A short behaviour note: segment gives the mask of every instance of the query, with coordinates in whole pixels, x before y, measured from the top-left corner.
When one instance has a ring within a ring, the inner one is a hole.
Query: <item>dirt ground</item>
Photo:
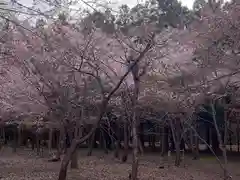
[[[183,164],[179,167],[174,167],[171,160],[165,161],[165,169],[159,169],[160,162],[160,158],[158,154],[153,155],[145,155],[140,158],[139,179],[142,180],[220,180],[222,172],[217,162],[212,158],[203,158],[197,161],[185,156]],[[17,153],[13,153],[10,148],[3,148],[0,153],[0,180],[56,180],[59,168],[60,162],[48,162],[48,156],[47,149],[42,157],[37,157],[35,152],[34,152],[29,149],[18,149]],[[131,165],[130,161],[131,156],[129,156],[129,162],[123,163],[113,158],[112,154],[105,155],[103,152],[93,152],[93,156],[89,157],[86,156],[86,150],[79,150],[79,170],[73,170],[69,169],[68,174],[68,180],[127,180]],[[230,162],[229,167],[233,180],[240,180],[240,161],[238,162]]]

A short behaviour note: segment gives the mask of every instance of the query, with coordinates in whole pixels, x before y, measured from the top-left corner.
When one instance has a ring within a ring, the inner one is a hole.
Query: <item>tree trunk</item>
[[[137,180],[138,166],[138,142],[137,129],[136,118],[134,114],[132,125],[133,127],[132,126],[133,136],[133,155],[132,170],[132,180]]]
[[[19,125],[18,130],[18,146],[21,146],[22,144],[22,127],[23,126]]]
[[[71,162],[71,168],[74,169],[78,169],[78,153],[77,148],[73,154],[72,153]],[[75,137],[74,138],[80,137],[78,131],[80,131],[80,128],[78,123],[76,129],[75,127],[74,135]]]
[[[164,153],[167,153],[169,150],[169,128],[168,127],[164,127]]]
[[[66,180],[67,172],[68,165],[72,156],[73,155],[75,151],[77,146],[77,142],[75,141],[74,140],[71,144],[70,148],[67,151],[64,157],[63,158],[60,169],[59,173],[58,180]]]
[[[210,141],[210,137],[211,129],[210,131],[211,127],[210,129],[209,125],[205,125],[206,131],[206,140],[207,144],[211,145],[210,144],[211,140]]]
[[[76,149],[71,158],[71,169],[78,169],[78,152]]]
[[[176,142],[175,145],[176,152],[175,161],[175,166],[180,166],[181,161],[181,157],[180,146],[179,142]]]
[[[58,143],[57,146],[60,153],[60,154],[64,154],[65,152],[65,145],[66,147],[65,143],[66,139],[65,141],[66,136],[65,135],[65,131],[63,125],[60,127],[60,133],[59,131],[60,135],[57,142],[55,143]],[[54,137],[54,142],[56,140]]]
[[[5,128],[3,126],[2,129],[2,137],[5,145],[6,139]]]
[[[199,159],[199,139],[197,135],[195,133],[194,138],[194,148],[193,149],[194,155],[193,159],[195,160]]]
[[[62,160],[60,169],[59,173],[58,180],[66,180],[67,172],[68,165],[70,161],[72,156],[74,153],[76,149],[78,144],[80,144],[84,142],[94,133],[95,129],[94,127],[86,136],[80,139],[75,140],[75,138],[72,142],[70,147],[67,151],[63,158],[63,160]]]
[[[216,113],[215,108],[213,104],[211,104],[213,117],[214,125],[214,126],[216,130],[218,140],[221,145],[221,148],[220,148],[222,152],[222,155],[224,159],[224,170],[223,168],[224,174],[224,180],[227,180],[229,177],[229,175],[227,167],[228,162],[227,161],[226,143],[227,139],[228,123],[228,122],[226,109],[224,112],[224,141],[222,140],[221,133],[217,124],[216,115]]]
[[[95,142],[95,133],[97,132],[94,132],[91,137],[89,143],[90,141],[89,145],[89,149],[87,155],[87,156],[91,156],[92,154],[93,149]],[[104,139],[104,141],[105,141],[105,140]]]
[[[160,160],[160,164],[159,168],[164,168],[164,158],[166,151],[166,144],[165,140],[166,140],[165,136],[166,136],[165,132],[165,128],[163,124],[163,127],[161,129],[161,151]]]
[[[59,173],[58,180],[66,180],[67,170],[67,168],[71,158],[77,147],[77,145],[79,145],[84,142],[91,137],[91,135],[95,132],[99,122],[98,121],[97,126],[93,127],[91,131],[85,136],[80,139],[74,139],[71,144],[70,148],[69,148],[64,156],[62,161],[61,164],[60,170]],[[102,119],[103,113],[101,113],[99,119],[100,121],[101,117]],[[103,110],[105,110],[104,108]]]
[[[139,149],[138,147],[140,153],[143,154],[144,153],[143,146],[142,142],[140,138],[138,138],[138,145]]]
[[[4,136],[4,128],[0,126],[0,151],[2,147],[3,146],[5,141]]]
[[[13,128],[13,142],[12,146],[14,154],[17,150],[17,140],[18,142],[17,137],[17,128]]]
[[[236,120],[237,120],[237,121],[236,136],[237,134],[236,138],[237,142],[237,152],[240,152],[240,124],[239,120],[240,122],[239,118],[238,116]]]
[[[49,136],[48,147],[49,155],[53,154],[52,153],[52,144],[53,134],[53,130],[50,126],[49,131]]]
[[[219,154],[220,149],[219,148],[219,144],[220,146],[219,142],[220,144],[217,133],[215,127],[213,130],[212,128],[211,134],[212,132],[211,138],[212,136],[212,148],[215,154]]]
[[[232,141],[232,131],[229,135],[229,142],[230,148],[230,152],[232,152],[232,144],[233,146]],[[229,124],[229,129],[233,130],[232,129],[232,121],[230,121]]]
[[[191,149],[191,151],[194,155],[194,140],[193,131],[191,128],[189,132],[190,140],[190,145],[189,147],[188,145],[189,149]]]
[[[199,158],[199,138],[197,132],[198,134],[198,128],[196,123],[198,122],[194,121],[194,128],[195,132],[192,132],[194,137],[193,138],[193,146],[194,144],[193,149],[193,157],[194,155],[193,159],[195,160],[198,160]],[[192,128],[191,130],[193,131]]]
[[[116,142],[115,148],[114,157],[119,159],[119,155],[120,143],[118,139]]]
[[[180,136],[181,136],[180,131],[180,119],[174,119],[176,123],[175,124],[176,129],[175,129],[171,118],[170,121],[171,129],[172,133],[172,137],[174,145],[176,151],[175,160],[175,166],[179,166],[180,164],[181,157],[180,148],[180,139],[181,141]]]
[[[60,127],[59,136],[55,137],[54,136],[54,141],[56,141],[57,149],[57,158],[60,159],[61,155],[65,153],[66,144],[65,141],[66,143],[65,137],[66,139],[64,127],[62,126]]]
[[[115,150],[114,154],[115,158],[119,158],[120,143],[120,131],[119,127],[120,127],[118,123],[116,126],[116,138],[117,138],[115,142]],[[119,120],[119,124],[121,122],[120,118]]]
[[[40,155],[40,140],[39,135],[40,134],[36,133],[36,141],[37,151],[37,155]]]
[[[100,132],[102,139],[102,143],[101,143],[103,147],[105,155],[106,154],[108,154],[107,141],[106,136],[106,132],[104,130],[100,131]]]
[[[228,166],[227,168],[228,164],[227,153],[226,147],[228,132],[228,127],[229,125],[227,117],[227,111],[225,111],[224,114],[224,135],[222,145],[222,154],[223,156],[225,169],[224,170],[224,180],[227,180],[229,177],[228,170]]]
[[[77,145],[79,145],[84,142],[88,139],[94,134],[96,130],[99,125],[100,121],[102,118],[106,109],[109,99],[104,99],[106,100],[103,100],[100,111],[98,118],[98,121],[87,135],[79,139],[78,138],[73,140],[70,147],[67,151],[62,160],[59,173],[58,180],[66,180],[67,172],[67,168],[71,158],[76,149]]]
[[[138,127],[139,137],[138,135],[139,141],[139,151],[142,155],[144,152],[144,129],[143,124],[138,122],[138,125],[139,129]]]
[[[128,157],[129,142],[128,127],[127,119],[125,119],[124,124],[124,152],[122,158],[122,162],[126,162]]]
[[[138,155],[139,142],[138,131],[138,115],[137,106],[138,102],[139,86],[139,81],[135,79],[134,80],[134,86],[135,84],[133,99],[133,111],[132,124],[133,142],[133,153],[132,170],[132,175],[131,173],[132,180],[137,180],[138,170],[138,160],[139,162]],[[136,78],[136,73],[135,76]]]

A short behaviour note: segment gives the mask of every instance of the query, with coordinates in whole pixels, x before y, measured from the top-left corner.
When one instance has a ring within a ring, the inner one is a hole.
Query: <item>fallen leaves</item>
[[[60,162],[48,162],[47,152],[42,158],[36,158],[35,153],[29,150],[18,150],[16,154],[14,154],[8,149],[4,149],[0,154],[0,176],[2,180],[56,180],[57,178]],[[204,161],[193,161],[184,167],[175,167],[171,164],[165,165],[164,169],[158,169],[160,156],[156,155],[146,155],[141,158],[139,169],[139,179],[142,180],[215,180],[221,178],[217,164],[211,164],[209,160],[205,166]],[[122,163],[113,159],[111,154],[107,155],[103,155],[103,152],[96,151],[92,157],[88,157],[85,150],[79,150],[81,155],[79,158],[79,169],[75,170],[68,169],[68,180],[127,180],[129,172],[131,172],[131,157],[127,163]]]

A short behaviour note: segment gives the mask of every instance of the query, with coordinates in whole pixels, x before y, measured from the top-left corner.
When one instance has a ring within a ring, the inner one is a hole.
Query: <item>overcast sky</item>
[[[128,4],[130,6],[135,6],[133,5],[137,4],[137,2],[142,2],[142,0],[119,0],[117,1],[121,4]],[[192,8],[192,7],[194,0],[178,0],[181,1],[183,5],[187,6],[188,8]]]
[[[131,7],[137,4],[138,3],[144,2],[144,0],[108,0],[114,2],[118,2],[118,4],[126,4],[130,6]],[[194,0],[178,0],[182,2],[182,4],[190,8],[192,8],[192,5]],[[28,4],[30,5],[33,0],[17,0],[20,1],[22,3],[26,5]]]

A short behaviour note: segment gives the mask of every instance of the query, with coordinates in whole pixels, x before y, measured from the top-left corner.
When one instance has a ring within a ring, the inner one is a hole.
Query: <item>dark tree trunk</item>
[[[108,154],[107,139],[106,138],[106,133],[103,129],[103,131],[101,131],[102,143],[102,144],[104,151],[105,154]]]
[[[122,162],[126,162],[128,157],[129,142],[129,139],[128,126],[127,120],[125,120],[124,123],[124,152],[122,158]]]
[[[175,166],[180,166],[181,161],[181,157],[180,144],[177,142],[175,145],[176,149],[176,153],[175,162]]]
[[[207,124],[206,126],[206,140],[207,144],[211,145],[210,144],[210,131],[211,133],[210,128]]]
[[[140,123],[139,128],[140,126],[139,131],[139,140],[140,144],[138,145],[142,146],[140,148],[140,152],[143,153],[144,145],[144,124],[142,123]]]
[[[51,128],[49,128],[49,140],[48,145],[49,155],[51,155],[52,147],[53,133],[53,129]]]
[[[36,143],[37,151],[37,155],[40,155],[40,138],[38,133],[36,133]]]
[[[36,140],[36,136],[34,135],[32,136],[35,136],[30,139],[32,151],[34,151]]]
[[[193,139],[193,158],[194,160],[198,160],[199,158],[199,139],[195,131]],[[196,130],[196,125],[195,128]]]
[[[183,139],[181,137],[181,125],[180,118],[177,118],[176,121],[176,136],[175,140],[176,139],[174,144],[175,144],[176,153],[175,162],[175,166],[180,166],[181,160],[181,146]]]
[[[168,151],[168,145],[169,147],[168,140],[168,130],[167,128],[163,126],[161,129],[160,134],[161,132],[160,136],[161,148],[160,163],[160,166],[158,167],[162,169],[163,167],[164,169],[164,163],[165,159],[164,161],[165,158],[164,158],[166,154]]]
[[[87,155],[87,156],[91,156],[92,154],[93,148],[95,145],[96,142],[95,139],[96,130],[92,135],[90,139],[89,148]]]
[[[77,148],[73,154],[72,153],[71,162],[71,168],[74,169],[78,169],[78,152]],[[74,131],[74,138],[80,137],[79,136],[78,130],[79,132],[80,130],[80,128],[78,124]]]
[[[115,153],[114,154],[115,158],[119,158],[119,154],[120,144],[120,129],[118,124],[116,124],[116,133],[115,148]]]
[[[80,139],[74,139],[72,142],[70,147],[67,151],[63,158],[60,169],[59,173],[58,180],[66,180],[67,170],[67,168],[71,159],[71,158],[77,147],[79,145],[84,142],[88,139],[94,134],[99,123],[99,121],[95,127],[93,127],[93,128],[87,135]],[[103,103],[104,107],[103,105],[102,110],[100,114],[98,119],[100,120],[102,118],[103,114],[105,111],[105,106],[108,105]]]
[[[67,174],[67,170],[69,162],[70,162],[71,156],[73,154],[76,147],[76,146],[73,142],[71,146],[71,147],[64,157],[62,161],[59,173],[58,180],[66,180]]]
[[[99,125],[100,121],[102,118],[106,109],[109,99],[104,99],[101,105],[100,113],[98,117],[98,121],[97,123],[91,130],[87,135],[80,139],[73,140],[70,147],[67,151],[63,158],[60,169],[59,173],[58,180],[66,180],[67,170],[68,165],[70,161],[72,155],[76,149],[78,145],[79,145],[89,139],[95,133],[97,128]]]
[[[164,157],[164,153],[165,154],[168,152],[169,148],[169,143],[168,138],[169,132],[167,127],[163,127],[161,131],[161,153]]]
[[[71,168],[74,169],[78,169],[78,152],[76,149],[75,151],[72,155],[71,160]]]
[[[171,145],[170,149],[171,147],[171,151],[174,151],[176,148],[173,136],[172,134],[170,138]]]
[[[115,158],[119,158],[119,154],[120,144],[119,140],[117,140],[115,145],[115,149],[114,156]]]
[[[176,152],[175,159],[175,166],[179,166],[181,161],[181,153],[180,149],[181,137],[181,123],[179,118],[175,118],[173,119],[170,119],[170,120],[172,135],[173,142],[172,144],[173,146],[173,143],[175,148],[174,148]],[[173,120],[174,120],[174,124],[173,121]]]
[[[217,133],[215,129],[213,129],[212,132],[212,147],[213,151],[217,154],[219,154],[220,151],[218,138]]]
[[[17,140],[18,142],[17,137],[17,128],[13,128],[13,143],[12,148],[13,146],[13,152],[16,152],[17,150]]]
[[[22,127],[23,126],[19,125],[18,132],[18,146],[21,146],[22,144]]]
[[[167,127],[164,128],[164,134],[165,132],[164,137],[164,142],[165,148],[164,149],[165,153],[167,153],[169,149],[169,128]]]

